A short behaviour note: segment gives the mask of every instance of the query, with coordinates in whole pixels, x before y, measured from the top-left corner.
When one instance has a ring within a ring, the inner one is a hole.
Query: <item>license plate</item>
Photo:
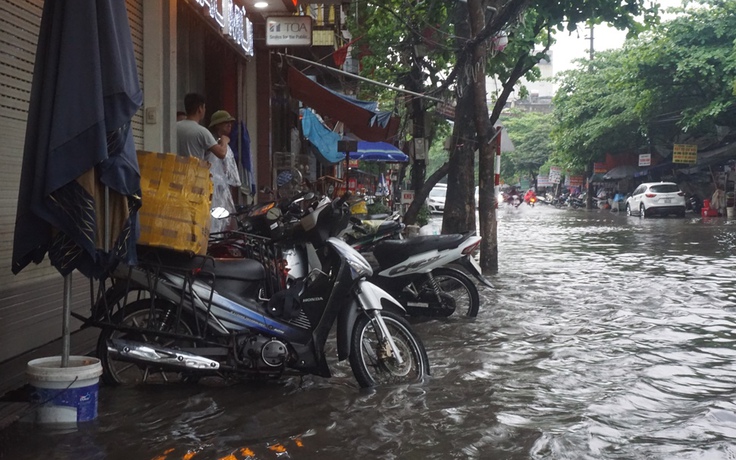
[[[664,199],[663,202],[669,204],[667,203],[671,203],[671,199],[667,198],[669,199]]]

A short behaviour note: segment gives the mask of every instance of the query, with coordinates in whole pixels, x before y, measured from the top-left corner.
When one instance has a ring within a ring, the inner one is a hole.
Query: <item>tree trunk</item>
[[[476,230],[474,197],[474,152],[475,148],[474,97],[474,91],[472,75],[477,75],[483,79],[485,75],[479,75],[473,70],[472,65],[465,65],[458,74],[457,89],[458,96],[449,157],[448,186],[443,218],[442,233],[460,233]],[[458,38],[458,49],[461,49],[470,37],[470,32],[468,20],[468,8],[464,2],[458,2],[455,11],[455,31]]]
[[[490,123],[486,94],[485,72],[486,46],[476,46],[473,55],[473,61],[478,68],[477,77],[473,83],[474,89],[474,106],[479,156],[479,206],[480,235],[482,239],[480,247],[480,266],[485,271],[498,271],[498,252],[494,170],[496,143],[491,134],[493,130]],[[468,4],[471,20],[470,24],[471,33],[474,37],[482,30],[485,20],[483,4],[480,0],[469,0]]]
[[[594,164],[592,161],[588,163],[586,170],[586,181],[587,185],[586,204],[586,210],[592,210],[593,206],[593,186],[590,180],[593,174],[594,168]]]

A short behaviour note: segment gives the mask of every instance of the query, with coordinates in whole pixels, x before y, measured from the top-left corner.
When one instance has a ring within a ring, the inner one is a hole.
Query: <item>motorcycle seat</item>
[[[467,237],[462,234],[451,234],[449,235],[434,235],[418,236],[403,240],[385,240],[378,243],[373,250],[373,254],[381,267],[388,267],[397,264],[413,255],[433,250],[442,250],[455,248]]]
[[[211,277],[213,273],[216,278],[224,278],[242,280],[260,280],[265,278],[265,269],[261,263],[252,259],[216,259],[200,256],[192,256],[185,252],[156,247],[138,246],[139,261],[144,264],[162,267],[168,267],[182,270],[199,272],[202,278]]]
[[[382,234],[389,233],[400,230],[402,226],[401,222],[391,221],[369,220],[364,220],[363,225],[371,232],[369,233]]]
[[[226,259],[215,259],[214,266],[212,271],[217,279],[224,278],[242,280],[260,280],[265,278],[266,274],[263,264],[253,259]]]

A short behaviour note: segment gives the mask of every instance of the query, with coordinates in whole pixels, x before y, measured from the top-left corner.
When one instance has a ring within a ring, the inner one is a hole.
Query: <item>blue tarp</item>
[[[337,143],[342,137],[338,134],[333,132],[326,127],[324,125],[311,110],[301,109],[302,119],[302,131],[305,138],[314,146],[325,162],[332,164],[337,163],[345,159],[345,154],[337,151]]]

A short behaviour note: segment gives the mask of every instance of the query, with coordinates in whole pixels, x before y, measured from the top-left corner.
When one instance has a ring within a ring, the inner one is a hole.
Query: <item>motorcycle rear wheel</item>
[[[351,368],[360,386],[366,388],[381,385],[401,384],[421,382],[429,373],[429,364],[427,354],[421,339],[414,333],[409,324],[404,318],[393,312],[384,310],[379,313],[383,320],[404,362],[399,364],[393,356],[390,346],[373,318],[366,314],[361,315],[356,322],[351,339],[351,349],[349,357]]]
[[[112,322],[121,326],[138,328],[140,332],[121,331],[111,327],[103,328],[98,339],[97,348],[97,355],[103,367],[102,381],[110,385],[129,385],[147,383],[195,382],[198,376],[177,371],[165,370],[155,367],[118,360],[110,356],[107,347],[107,339],[115,338],[147,343],[170,348],[191,347],[195,345],[191,342],[157,335],[147,331],[153,329],[164,332],[192,335],[194,330],[189,319],[180,314],[177,320],[175,312],[176,306],[160,300],[142,299],[130,303],[113,315]]]
[[[452,268],[444,267],[435,268],[431,273],[443,294],[449,294],[454,304],[455,314],[458,314],[469,317],[476,317],[478,313],[480,302],[478,290],[473,281],[461,271]],[[431,282],[428,278],[418,289],[420,296],[435,297]],[[433,302],[438,302],[435,298]]]

